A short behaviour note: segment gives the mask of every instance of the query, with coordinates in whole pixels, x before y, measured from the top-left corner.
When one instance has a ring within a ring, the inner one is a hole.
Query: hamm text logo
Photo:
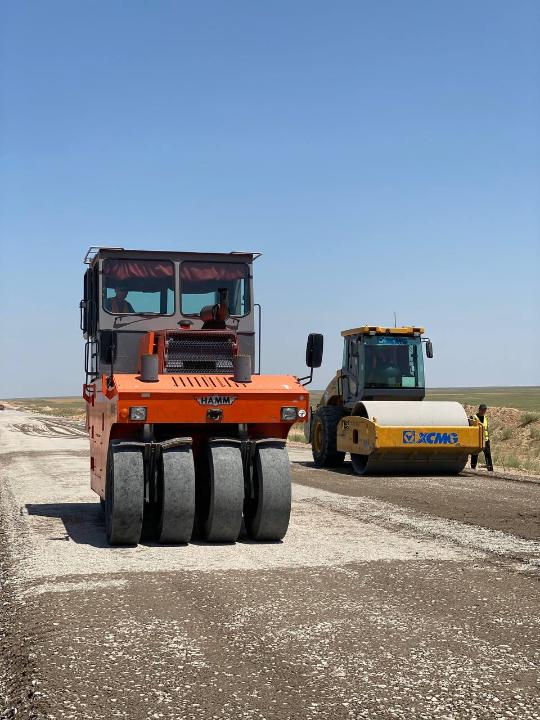
[[[458,433],[454,432],[447,433],[435,432],[417,432],[413,430],[404,430],[402,444],[414,444],[443,445],[455,445],[459,443]]]
[[[210,406],[228,406],[233,404],[237,398],[236,396],[211,395],[213,396],[205,396],[197,398],[197,402],[201,405]]]

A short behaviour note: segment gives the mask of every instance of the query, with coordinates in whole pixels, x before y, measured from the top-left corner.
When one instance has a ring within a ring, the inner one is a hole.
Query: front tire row
[[[188,543],[192,537],[199,537],[209,542],[236,542],[244,527],[249,539],[261,541],[280,541],[287,532],[291,506],[291,474],[289,460],[284,441],[278,440],[255,441],[247,458],[239,441],[225,438],[209,441],[196,468],[190,441],[163,444],[162,450],[150,459],[145,453],[144,445],[125,441],[112,441],[109,445],[104,506],[107,542],[111,545],[137,545],[141,539],[163,543]]]

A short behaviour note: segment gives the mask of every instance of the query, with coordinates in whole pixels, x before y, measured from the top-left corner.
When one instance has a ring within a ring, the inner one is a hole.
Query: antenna
[[[393,313],[394,317],[394,327],[397,327],[397,318],[395,310]]]

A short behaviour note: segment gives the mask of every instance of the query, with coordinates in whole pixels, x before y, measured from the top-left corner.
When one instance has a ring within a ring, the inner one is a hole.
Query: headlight
[[[307,414],[305,410],[303,409],[299,409],[298,412],[298,417],[303,419],[304,418],[305,418]]]
[[[147,408],[143,406],[133,406],[129,408],[129,419],[136,421],[145,421],[147,417]]]
[[[281,421],[295,421],[297,418],[297,407],[281,407]]]

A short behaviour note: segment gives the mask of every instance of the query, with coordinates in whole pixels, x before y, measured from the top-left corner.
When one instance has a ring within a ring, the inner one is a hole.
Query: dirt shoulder
[[[490,433],[490,441],[494,464],[504,470],[518,470],[540,475],[540,413],[517,410],[513,408],[499,407],[493,407],[488,410]],[[468,415],[474,415],[478,408],[474,406],[465,406]]]
[[[41,699],[39,689],[39,672],[33,637],[39,633],[39,618],[30,609],[27,603],[21,601],[17,594],[17,568],[20,561],[14,554],[14,534],[21,543],[26,531],[20,518],[15,516],[13,498],[4,482],[0,482],[0,584],[1,588],[0,617],[0,718],[7,720],[16,717],[27,718],[31,720],[46,717],[47,706]],[[20,534],[12,531],[16,528],[20,529]],[[11,515],[10,521],[5,515]],[[0,478],[2,468],[0,463]]]

